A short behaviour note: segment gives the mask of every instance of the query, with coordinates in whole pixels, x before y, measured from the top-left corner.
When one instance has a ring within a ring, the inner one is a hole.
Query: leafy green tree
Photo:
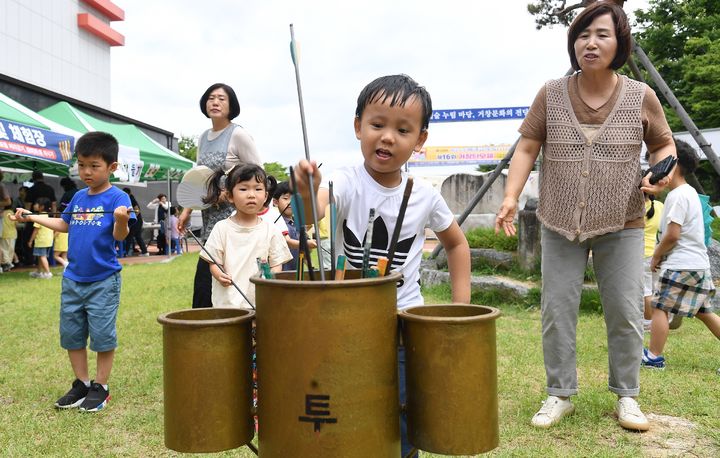
[[[263,166],[267,174],[273,176],[280,182],[288,180],[289,176],[287,172],[288,168],[278,162],[265,162]]]
[[[594,2],[594,0],[577,0],[569,5],[567,5],[567,0],[539,0],[527,5],[528,12],[535,17],[536,29],[540,30],[544,27],[550,27],[557,25],[569,26],[577,13],[577,9],[585,7]]]
[[[716,0],[650,0],[649,7],[646,11],[636,11],[636,28],[641,29],[635,35],[637,42],[647,54],[675,95],[698,127],[698,129],[720,127],[720,3]],[[672,109],[665,109],[672,130],[686,130]],[[652,87],[654,82],[647,81]]]
[[[181,136],[181,137],[178,143],[179,154],[184,157],[196,162],[197,154],[197,137],[193,136]]]

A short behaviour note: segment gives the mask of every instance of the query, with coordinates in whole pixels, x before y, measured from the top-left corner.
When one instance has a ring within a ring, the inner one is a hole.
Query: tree
[[[532,15],[536,16],[536,29],[540,30],[544,27],[551,27],[554,25],[560,25],[569,26],[576,15],[575,10],[586,7],[598,0],[577,0],[569,5],[567,5],[567,0],[540,0],[527,5],[528,12]],[[626,0],[614,0],[614,1],[622,7]]]
[[[197,136],[181,136],[181,137],[178,143],[179,154],[184,157],[196,162],[197,152]]]
[[[637,42],[645,51],[663,78],[672,89],[674,94],[700,129],[707,128],[720,127],[720,42],[720,3],[715,0],[651,0],[649,10],[636,12],[636,25],[641,29],[635,36]],[[672,130],[686,130],[675,114],[670,110],[665,110]]]
[[[289,169],[278,162],[265,162],[263,166],[267,174],[275,177],[278,182],[287,181],[289,178],[287,171]]]

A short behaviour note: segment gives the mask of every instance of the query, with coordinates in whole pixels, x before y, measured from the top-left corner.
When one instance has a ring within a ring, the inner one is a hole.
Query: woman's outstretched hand
[[[505,197],[501,206],[496,215],[495,224],[495,233],[498,234],[502,228],[506,236],[513,236],[517,233],[513,222],[517,209],[518,203],[517,199],[510,197]]]

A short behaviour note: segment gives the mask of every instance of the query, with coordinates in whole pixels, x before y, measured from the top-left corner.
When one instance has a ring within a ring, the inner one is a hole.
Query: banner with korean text
[[[61,164],[69,167],[72,158],[74,147],[74,137],[67,135],[61,134],[44,129],[0,118],[0,151],[19,156]]]
[[[413,152],[408,162],[409,167],[428,166],[471,165],[490,165],[499,163],[505,156],[512,145],[510,144],[500,144],[496,145],[490,144],[489,145],[469,146],[429,146],[424,148],[419,152]]]
[[[465,122],[488,121],[499,120],[524,119],[528,112],[529,107],[496,107],[492,108],[473,108],[433,110],[430,121],[435,123],[446,122]]]

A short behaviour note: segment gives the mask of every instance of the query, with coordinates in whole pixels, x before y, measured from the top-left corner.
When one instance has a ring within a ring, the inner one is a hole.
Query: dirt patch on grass
[[[696,425],[688,420],[682,418],[663,415],[648,414],[647,417],[651,424],[651,430],[641,434],[643,455],[647,457],[673,457],[678,456],[703,457],[716,456],[720,455],[720,449],[714,446],[711,440],[705,437],[700,437]]]

